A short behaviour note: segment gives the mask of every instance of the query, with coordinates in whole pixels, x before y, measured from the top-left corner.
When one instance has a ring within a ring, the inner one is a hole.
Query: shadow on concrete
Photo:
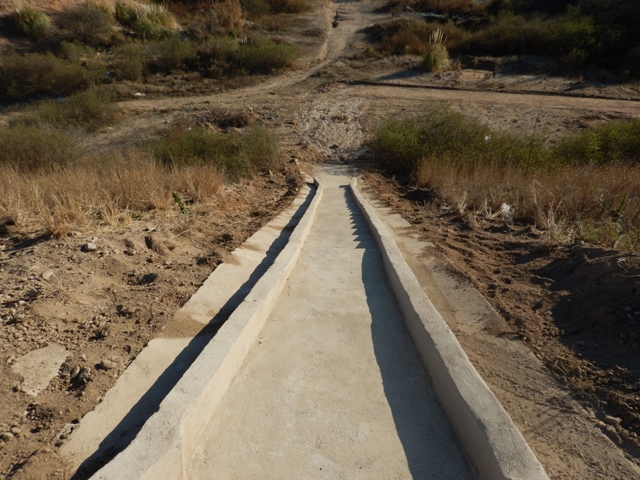
[[[210,321],[189,343],[114,429],[104,439],[97,450],[83,462],[73,476],[71,480],[82,480],[90,477],[122,451],[131,443],[146,422],[159,408],[163,400],[192,364],[202,351],[273,263],[278,255],[287,244],[292,232],[307,209],[315,194],[315,187],[310,185],[311,191],[276,239],[272,242],[263,260],[252,273],[249,278],[236,292]]]
[[[391,410],[398,436],[402,444],[409,469],[413,478],[449,478],[458,480],[472,478],[460,449],[455,450],[457,443],[445,413],[437,400],[430,378],[426,372],[403,320],[402,314],[390,286],[384,269],[382,257],[365,218],[361,213],[348,187],[345,191],[345,199],[352,216],[353,234],[358,242],[358,247],[364,250],[362,260],[362,281],[365,289],[366,299],[372,320],[371,331],[374,352],[381,374],[385,395]]]

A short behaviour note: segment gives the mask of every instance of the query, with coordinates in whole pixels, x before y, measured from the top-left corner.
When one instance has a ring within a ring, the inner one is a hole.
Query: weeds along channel
[[[566,137],[554,146],[547,145],[541,135],[519,136],[495,131],[473,119],[443,108],[431,108],[421,116],[387,120],[380,125],[369,144],[380,166],[389,173],[408,180],[425,189],[425,201],[439,202],[448,209],[452,209],[472,224],[481,215],[522,223],[545,231],[546,239],[552,245],[580,240],[625,250],[640,250],[640,121],[615,121],[598,128]]]

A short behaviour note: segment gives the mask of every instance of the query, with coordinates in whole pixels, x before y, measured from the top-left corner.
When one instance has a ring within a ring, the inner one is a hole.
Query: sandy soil
[[[164,323],[229,251],[286,204],[295,190],[293,163],[284,171],[229,190],[219,200],[221,208],[205,211],[196,223],[149,221],[116,231],[83,232],[66,239],[51,239],[14,231],[10,225],[0,227],[0,435],[0,475],[9,478],[58,478],[66,475],[56,453],[71,425],[92,409],[148,340],[161,332]],[[327,31],[326,43],[312,55],[305,67],[241,90],[192,97],[139,99],[120,103],[125,116],[117,128],[100,134],[95,141],[102,146],[135,142],[176,117],[205,126],[212,111],[251,109],[262,122],[280,134],[286,159],[351,163],[362,155],[364,140],[382,117],[417,112],[429,102],[444,102],[498,128],[530,131],[537,120],[552,138],[574,129],[597,124],[612,118],[640,118],[638,86],[592,84],[588,80],[571,90],[577,79],[531,76],[469,67],[440,77],[413,72],[414,57],[364,61],[361,53],[366,44],[362,28],[384,18],[370,2],[330,3],[320,17]],[[527,227],[509,226],[485,219],[472,227],[442,210],[437,203],[425,203],[426,195],[371,173],[365,178],[381,197],[421,230],[487,298],[511,327],[491,334],[519,338],[556,376],[546,388],[557,388],[590,407],[574,414],[593,422],[616,443],[605,444],[639,465],[640,403],[638,393],[638,340],[640,333],[640,263],[636,256],[579,245],[541,249],[540,233]],[[57,343],[71,353],[51,383],[35,397],[26,394],[12,366],[27,352]],[[623,478],[614,461],[602,461],[582,478]],[[489,371],[501,361],[475,344],[477,369]],[[491,387],[520,394],[529,380],[524,374],[510,382],[497,383]],[[575,478],[572,466],[554,463],[553,478]],[[510,411],[521,428],[537,421],[531,413]],[[564,448],[551,429],[537,431],[547,445]],[[86,243],[95,243],[96,251],[81,251]],[[584,442],[591,449],[602,448],[602,443]]]

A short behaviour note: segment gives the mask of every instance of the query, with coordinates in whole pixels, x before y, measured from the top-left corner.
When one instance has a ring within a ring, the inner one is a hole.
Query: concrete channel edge
[[[310,231],[317,208],[322,196],[323,186],[314,179],[316,189],[314,197],[289,239],[288,243],[245,299],[236,309],[162,402],[157,412],[152,415],[129,446],[93,475],[92,479],[130,480],[185,479],[184,469],[207,424],[250,350],[257,340],[267,319],[293,270],[303,245]]]
[[[376,210],[363,196],[357,187],[357,179],[353,177],[350,187],[356,201],[363,213],[379,246],[390,283],[417,349],[432,379],[436,393],[451,422],[462,447],[481,478],[489,480],[548,480],[546,473],[506,411],[473,366],[455,336],[423,290],[413,272],[404,259],[390,232],[378,216]]]

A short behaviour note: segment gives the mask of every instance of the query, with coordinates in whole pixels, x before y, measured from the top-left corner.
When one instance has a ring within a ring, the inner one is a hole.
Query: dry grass
[[[602,166],[593,165],[567,166],[541,171],[527,171],[515,166],[508,167],[485,164],[472,164],[461,162],[432,162],[423,164],[416,178],[418,184],[435,190],[439,198],[472,223],[476,216],[502,217],[502,204],[508,205],[513,218],[517,221],[530,224],[544,231],[546,241],[553,244],[567,243],[579,239],[604,246],[632,250],[640,250],[640,166],[619,164]]]
[[[382,122],[370,144],[381,167],[390,173],[412,179],[417,185],[431,189],[440,202],[472,224],[481,216],[500,218],[507,222],[513,221],[544,230],[544,239],[550,244],[561,244],[579,239],[606,246],[630,250],[640,250],[640,164],[637,151],[629,156],[638,141],[635,122],[614,122],[585,133],[571,136],[558,147],[543,147],[523,138],[496,132],[468,117],[443,109],[434,108],[426,111],[423,116]],[[608,155],[594,159],[581,153],[587,151]]]
[[[169,169],[159,164],[148,155],[136,150],[124,154],[119,152],[103,155],[52,173],[22,173],[9,166],[0,167],[0,184],[4,185],[3,194],[0,198],[0,216],[12,219],[20,229],[28,231],[44,230],[52,235],[61,236],[90,227],[103,226],[112,226],[132,221],[144,212],[155,211],[174,213],[178,211],[172,197],[172,192],[178,192],[181,197],[197,204],[203,204],[214,197],[224,183],[224,177],[215,167],[203,165]]]

